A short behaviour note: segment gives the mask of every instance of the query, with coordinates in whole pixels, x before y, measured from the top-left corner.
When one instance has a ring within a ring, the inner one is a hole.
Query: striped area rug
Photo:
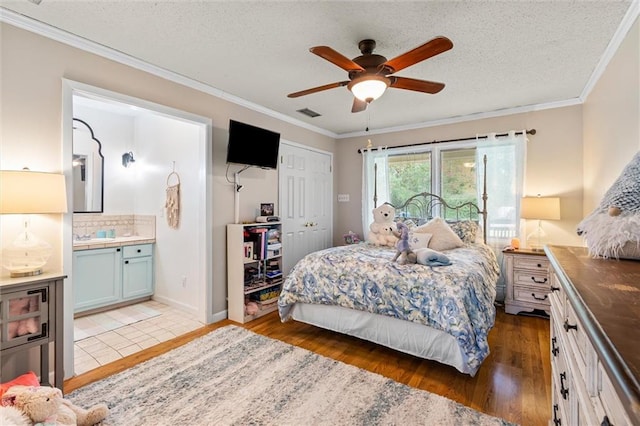
[[[225,326],[187,344],[115,375],[81,388],[65,397],[83,408],[104,401],[110,408],[110,413],[103,425],[386,425],[509,425],[504,420],[489,416],[437,395],[407,386],[381,376],[235,326]]]

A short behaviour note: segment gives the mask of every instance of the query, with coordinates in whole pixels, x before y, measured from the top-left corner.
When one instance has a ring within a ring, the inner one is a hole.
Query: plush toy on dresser
[[[615,258],[640,259],[640,152],[638,152],[631,161],[623,170],[621,174],[605,194],[598,207],[588,216],[582,220],[578,226],[577,233],[583,236],[591,255],[596,257]]]
[[[370,232],[368,233],[367,242],[376,245],[394,247],[398,239],[393,233],[396,229],[396,226],[394,222],[395,209],[392,205],[385,203],[380,206],[372,210],[374,222],[370,224]]]

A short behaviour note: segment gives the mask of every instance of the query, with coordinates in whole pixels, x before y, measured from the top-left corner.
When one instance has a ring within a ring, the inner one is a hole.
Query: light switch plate
[[[338,194],[338,202],[349,202],[349,194]]]

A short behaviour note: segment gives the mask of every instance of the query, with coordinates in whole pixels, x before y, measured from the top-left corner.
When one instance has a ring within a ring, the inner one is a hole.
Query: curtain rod
[[[417,146],[434,144],[450,142],[455,142],[472,140],[481,139],[485,139],[489,136],[473,136],[475,137],[470,137],[454,139],[442,140],[436,140],[429,142],[424,142],[412,144],[408,144],[389,147],[390,148],[400,148]],[[526,130],[526,134],[531,135],[536,135],[536,129],[532,129],[530,130]],[[496,134],[495,137],[504,137],[509,135],[509,133],[504,133],[500,134]],[[381,148],[373,147],[369,149],[376,150]],[[522,134],[522,131],[518,131],[514,134]],[[362,153],[362,148],[358,149],[358,153]]]

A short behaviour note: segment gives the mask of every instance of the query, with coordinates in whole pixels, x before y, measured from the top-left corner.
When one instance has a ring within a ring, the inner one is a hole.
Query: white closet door
[[[280,217],[282,222],[283,267],[285,275],[306,254],[329,247],[332,241],[332,158],[330,154],[320,152],[281,142],[280,149],[281,162],[279,168]]]

